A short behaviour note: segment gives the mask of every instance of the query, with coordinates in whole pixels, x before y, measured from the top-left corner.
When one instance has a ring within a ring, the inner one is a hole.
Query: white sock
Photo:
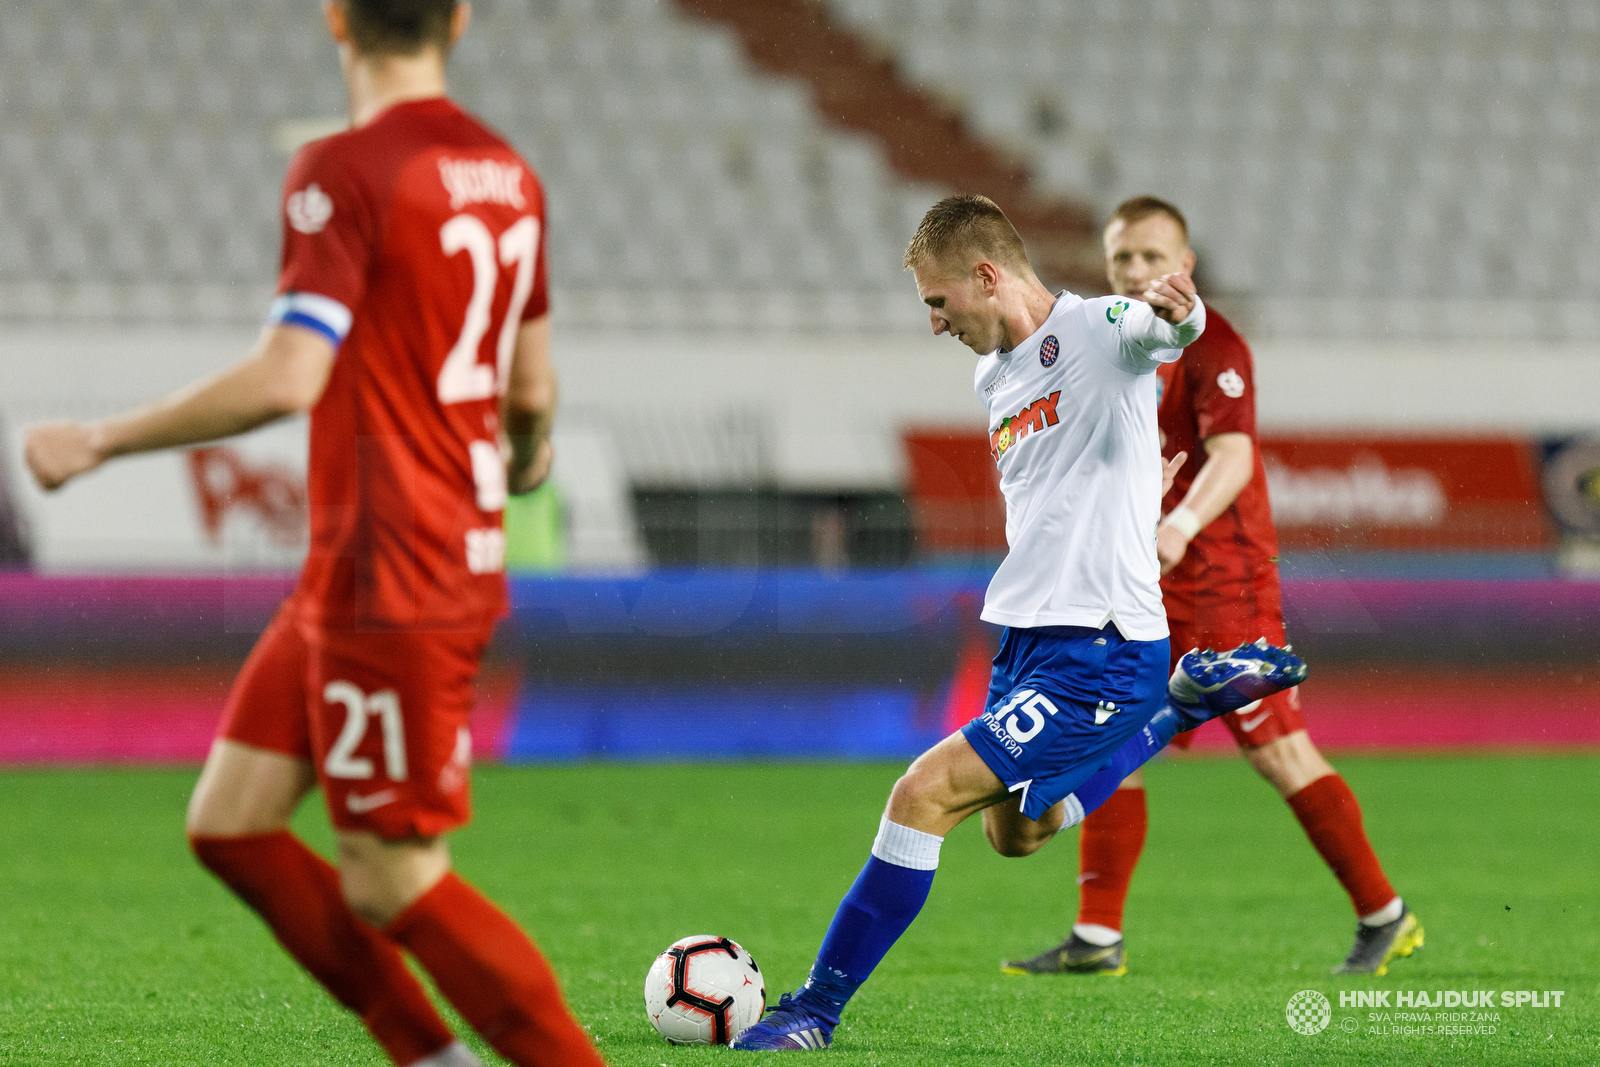
[[[458,1040],[435,1053],[415,1062],[409,1067],[483,1067],[482,1061],[466,1046]]]
[[[890,821],[885,814],[880,821],[880,828],[871,850],[873,856],[887,863],[915,870],[933,870],[937,868],[943,838]]]
[[[1401,897],[1397,896],[1382,908],[1369,914],[1360,917],[1360,924],[1368,926],[1381,926],[1397,920],[1403,913],[1403,902]]]
[[[1072,929],[1073,933],[1082,940],[1099,947],[1108,947],[1123,939],[1120,931],[1098,924],[1075,923]]]

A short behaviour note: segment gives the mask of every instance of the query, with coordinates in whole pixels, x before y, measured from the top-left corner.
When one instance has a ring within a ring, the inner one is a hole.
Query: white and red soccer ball
[[[765,1009],[764,979],[755,960],[743,947],[729,939],[710,936],[689,936],[676,942],[658,956],[647,973],[644,992],[647,1015],[659,1033],[672,1045],[727,1044],[745,1029],[759,1021]]]

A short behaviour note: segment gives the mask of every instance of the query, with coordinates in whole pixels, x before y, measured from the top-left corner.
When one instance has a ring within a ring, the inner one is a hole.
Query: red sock
[[[1315,780],[1286,799],[1316,849],[1329,866],[1350,897],[1358,916],[1369,915],[1390,903],[1397,896],[1385,875],[1365,833],[1359,803],[1341,775],[1334,773]]]
[[[535,945],[513,921],[470,885],[451,872],[392,922],[384,931],[416,957],[456,1009],[501,1055],[520,1067],[604,1067],[603,1062],[565,1005],[557,979]]]
[[[1124,907],[1133,873],[1142,851],[1147,831],[1146,791],[1142,788],[1118,788],[1108,800],[1086,818],[1080,831],[1080,904],[1077,923],[1096,924],[1120,931],[1122,927]]]
[[[285,830],[271,833],[236,837],[190,837],[196,856],[266,921],[288,952],[340,1002],[360,1016],[371,1033],[395,1064],[411,1064],[446,1047],[454,1037],[393,944],[353,914],[342,897],[338,871]]]

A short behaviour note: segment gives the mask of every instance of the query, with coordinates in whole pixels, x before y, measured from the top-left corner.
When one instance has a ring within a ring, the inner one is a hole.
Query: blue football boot
[[[1169,681],[1168,694],[1187,730],[1211,719],[1245,707],[1276,693],[1300,684],[1307,678],[1308,668],[1288,647],[1278,648],[1262,638],[1226,652],[1192,650],[1182,656]]]
[[[762,1020],[741,1032],[730,1044],[730,1049],[747,1051],[812,1050],[827,1048],[831,1043],[831,1035],[835,1025],[801,1005],[793,994],[786,993],[781,995],[778,1005],[770,1009]]]

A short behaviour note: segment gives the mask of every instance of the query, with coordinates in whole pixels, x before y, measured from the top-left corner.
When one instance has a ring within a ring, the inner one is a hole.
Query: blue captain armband
[[[269,325],[297,325],[326,336],[337,349],[350,331],[353,319],[352,312],[344,305],[333,299],[313,293],[291,292],[277,297],[270,307],[267,319]]]

